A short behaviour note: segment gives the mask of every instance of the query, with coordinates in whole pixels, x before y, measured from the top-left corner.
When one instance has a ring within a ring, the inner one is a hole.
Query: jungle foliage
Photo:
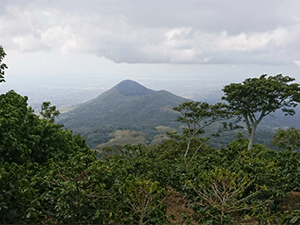
[[[41,116],[35,115],[26,103],[27,99],[11,91],[1,96],[1,127],[0,202],[0,224],[23,224],[36,223],[51,224],[55,223],[114,224],[167,224],[174,215],[168,214],[166,201],[170,194],[166,188],[171,187],[180,193],[187,201],[186,206],[194,212],[184,216],[185,223],[210,224],[231,224],[255,220],[262,224],[271,222],[276,224],[299,224],[300,206],[299,199],[292,205],[286,205],[285,200],[289,193],[300,193],[300,155],[289,145],[281,145],[282,150],[277,152],[258,144],[254,144],[251,150],[248,150],[248,141],[240,135],[228,145],[219,150],[214,149],[195,136],[191,138],[171,139],[160,144],[151,146],[143,145],[126,145],[122,147],[106,147],[99,161],[96,152],[87,147],[83,138],[53,123],[57,110],[48,103],[44,103]],[[294,136],[295,130],[287,130],[284,137],[289,144],[289,134]],[[279,130],[280,144],[284,142]],[[185,151],[189,144],[189,152]]]

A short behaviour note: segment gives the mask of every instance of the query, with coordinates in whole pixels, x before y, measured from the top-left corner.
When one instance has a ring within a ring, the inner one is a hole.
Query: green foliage
[[[50,108],[51,103],[49,102],[43,102],[41,108],[41,113],[40,111],[41,116],[49,122],[52,123],[54,123],[55,117],[59,115],[60,114],[58,110],[56,110],[56,106],[51,106]]]
[[[274,214],[280,212],[280,205],[285,194],[299,183],[296,178],[294,185],[292,180],[286,180],[285,183],[289,184],[286,189],[281,191],[282,181],[276,179],[287,177],[283,170],[283,165],[279,168],[274,165],[279,165],[277,159],[289,161],[288,155],[280,156],[275,152],[261,145],[255,144],[250,152],[247,150],[248,140],[240,137],[231,143],[227,148],[224,148],[219,151],[203,147],[187,167],[185,163],[185,159],[180,152],[185,151],[187,142],[171,140],[165,142],[159,145],[153,146],[137,145],[139,146],[126,146],[119,154],[113,155],[106,159],[110,162],[114,162],[122,167],[122,171],[117,177],[123,177],[121,183],[125,181],[124,179],[131,174],[137,177],[142,177],[146,180],[155,180],[159,181],[163,188],[169,185],[175,188],[190,199],[190,204],[193,205],[195,210],[202,215],[207,215],[202,219],[206,218],[210,220],[210,214],[215,216],[216,218],[220,215],[216,209],[209,206],[199,208],[197,202],[201,201],[195,191],[186,187],[185,185],[187,181],[197,181],[196,178],[204,174],[209,174],[217,169],[228,172],[232,174],[243,174],[249,185],[244,190],[240,199],[247,198],[246,203],[249,209],[232,214],[224,213],[224,218],[231,222],[246,216],[264,221],[274,221]],[[290,173],[294,170],[293,179],[297,175],[294,168],[285,172]],[[242,180],[237,179],[237,183]],[[296,162],[297,157],[294,156]],[[122,158],[126,159],[125,162]]]
[[[40,220],[39,215],[38,207],[39,203],[38,198],[38,191],[35,187],[37,180],[35,175],[33,171],[34,165],[22,166],[14,163],[10,164],[6,163],[0,165],[0,224],[29,224],[36,223]]]
[[[296,102],[300,102],[300,89],[299,84],[296,83],[288,84],[296,79],[289,77],[280,75],[265,77],[268,75],[263,75],[258,78],[249,78],[241,83],[232,83],[224,87],[223,91],[225,95],[221,99],[228,101],[230,110],[236,115],[244,118],[248,132],[248,137],[249,141],[248,150],[252,149],[254,134],[258,125],[263,118],[280,108],[285,112],[285,115],[294,115],[295,113],[293,108],[297,106]]]
[[[150,224],[165,223],[167,222],[165,213],[165,209],[162,204],[165,200],[166,190],[160,187],[157,181],[153,182],[142,178],[138,178],[131,175],[129,175],[122,186],[121,190],[122,194],[122,198],[124,203],[131,211],[128,221],[129,222],[142,225],[143,224]]]
[[[281,129],[279,129],[273,137],[272,144],[273,145],[278,145],[279,149],[283,149],[296,150],[300,148],[300,130],[298,130],[293,127],[285,130]]]
[[[259,193],[263,189],[267,190],[265,186],[261,187],[257,187],[255,191],[243,196],[246,190],[253,182],[241,171],[237,173],[225,169],[217,168],[212,171],[203,172],[193,179],[195,181],[187,180],[187,185],[195,191],[200,198],[200,200],[196,204],[201,207],[199,211],[201,218],[200,223],[207,222],[207,220],[213,219],[213,222],[223,224],[233,220],[232,216],[235,215],[236,220],[237,214],[241,212],[248,213],[252,212],[259,208],[262,205],[253,202],[249,203],[249,199],[252,198]],[[241,214],[240,217],[250,216]],[[207,210],[208,207],[211,210]]]
[[[5,76],[4,78],[5,73],[4,70],[8,68],[6,64],[1,62],[3,61],[3,59],[6,55],[6,54],[2,46],[0,44],[0,83],[5,82]]]
[[[69,154],[75,153],[79,151],[84,151],[87,153],[90,151],[83,138],[79,135],[73,135],[72,131],[65,130],[61,129],[63,125],[54,124],[54,118],[58,113],[54,106],[49,108],[50,103],[44,103],[42,107],[42,114],[44,118],[40,119],[33,111],[30,107],[28,109],[27,102],[28,98],[19,95],[13,91],[10,91],[5,94],[0,95],[0,151],[1,157],[0,162],[6,162],[10,163],[14,162],[20,164],[25,164],[29,162],[45,163],[48,159],[52,158],[55,160],[63,160],[67,159]]]
[[[295,191],[300,192],[300,154],[294,151],[290,150],[285,150],[287,151],[282,151],[278,152],[275,156],[275,164],[277,172],[277,176],[274,180],[277,188],[277,192],[282,194],[284,195],[289,192],[291,191]]]
[[[218,103],[214,105],[210,105],[206,102],[200,103],[202,102],[185,102],[176,107],[172,108],[182,114],[177,117],[177,121],[181,122],[187,125],[187,129],[186,127],[183,128],[183,132],[182,137],[184,140],[188,140],[192,137],[204,133],[204,128],[219,120],[228,116],[226,108],[226,104]]]
[[[282,215],[281,220],[282,218],[282,224],[290,225],[288,224],[299,225],[300,223],[300,210],[296,210],[291,213],[290,212],[286,212]]]
[[[14,223],[21,220],[25,223],[97,223],[104,224],[114,223],[130,224],[134,223],[145,224],[168,224],[167,220],[165,200],[168,196],[165,191],[167,186],[173,187],[188,199],[188,204],[194,211],[194,215],[185,215],[186,219],[191,221],[198,217],[198,222],[212,222],[229,224],[251,218],[263,222],[279,220],[284,213],[280,210],[285,195],[291,191],[298,191],[299,183],[300,154],[289,150],[278,153],[256,143],[251,150],[247,150],[248,141],[240,136],[225,148],[218,151],[205,146],[197,153],[192,161],[186,166],[184,157],[181,153],[185,151],[188,142],[171,140],[155,146],[138,145],[134,146],[128,145],[121,147],[105,149],[110,153],[96,161],[95,155],[79,152],[65,160],[56,162],[52,160],[42,166],[25,167],[14,164],[5,166],[5,170],[1,170],[2,177],[7,177],[0,181],[5,184],[1,196],[8,211],[1,210],[3,224],[7,221]],[[11,220],[7,219],[10,211],[17,210],[19,216],[13,216]],[[15,180],[9,178],[16,174],[16,170],[22,171],[23,175],[18,175]],[[284,217],[291,219],[295,217],[291,212]],[[24,186],[20,186],[22,178],[28,181]],[[191,144],[191,149],[195,148],[199,143]],[[17,205],[18,199],[25,203]],[[30,213],[28,220],[20,218],[25,218]],[[223,196],[225,200],[221,202]]]
[[[75,224],[80,223],[93,223],[102,224],[107,222],[109,217],[111,196],[110,187],[106,181],[110,178],[111,169],[101,161],[95,161],[95,157],[83,154],[84,153],[79,153],[66,161],[57,163],[50,159],[48,171],[41,181],[45,190],[40,199],[43,213],[45,216],[45,220],[49,223]]]

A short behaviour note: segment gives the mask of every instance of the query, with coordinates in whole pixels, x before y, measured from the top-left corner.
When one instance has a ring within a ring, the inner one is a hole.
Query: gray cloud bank
[[[289,1],[149,1],[11,1],[1,2],[0,17],[0,43],[6,50],[15,50],[23,52],[50,51],[57,49],[63,54],[72,53],[80,53],[95,54],[99,57],[104,57],[118,63],[160,63],[183,64],[292,64],[300,66],[300,1]]]

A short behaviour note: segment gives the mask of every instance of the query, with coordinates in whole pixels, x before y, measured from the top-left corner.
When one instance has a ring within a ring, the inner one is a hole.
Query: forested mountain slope
[[[90,146],[95,147],[101,143],[106,142],[110,139],[108,135],[118,130],[126,130],[141,131],[145,133],[146,137],[146,143],[150,143],[155,135],[163,132],[159,131],[158,126],[166,126],[172,129],[178,129],[181,124],[175,121],[179,113],[171,109],[187,100],[166,91],[153,91],[131,80],[124,80],[111,89],[103,93],[96,98],[82,104],[78,105],[66,112],[59,115],[56,122],[64,124],[66,128],[71,129],[76,133],[80,133],[87,138],[87,142]]]

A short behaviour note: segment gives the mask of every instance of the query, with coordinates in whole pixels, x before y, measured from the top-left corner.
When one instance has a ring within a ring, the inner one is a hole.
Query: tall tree
[[[296,83],[292,83],[295,79],[288,76],[283,76],[280,74],[268,77],[265,73],[258,78],[249,78],[241,83],[232,83],[226,86],[222,89],[225,95],[221,99],[228,101],[230,110],[236,115],[243,118],[247,128],[249,144],[248,145],[248,150],[252,149],[255,131],[258,125],[264,117],[280,108],[282,109],[286,116],[295,114],[294,109],[300,101],[300,85]]]
[[[0,44],[0,83],[5,82],[4,74],[5,76],[4,70],[8,68],[6,65],[7,64],[2,63],[3,58],[7,55],[6,54],[2,46]]]
[[[199,136],[205,132],[204,128],[211,125],[216,122],[220,121],[223,119],[228,119],[231,117],[228,113],[227,106],[226,104],[218,103],[214,105],[211,105],[205,102],[195,102],[191,101],[189,102],[185,102],[179,105],[178,107],[174,107],[173,110],[180,112],[181,115],[177,117],[177,121],[184,123],[187,127],[182,127],[183,131],[182,130],[182,135],[177,134],[177,132],[172,132],[174,133],[167,132],[168,135],[178,140],[182,140],[187,141],[187,148],[184,157],[187,157],[189,152],[191,143],[195,138],[202,143],[198,148],[194,154],[195,155],[200,148],[209,138],[204,138],[200,139]]]

